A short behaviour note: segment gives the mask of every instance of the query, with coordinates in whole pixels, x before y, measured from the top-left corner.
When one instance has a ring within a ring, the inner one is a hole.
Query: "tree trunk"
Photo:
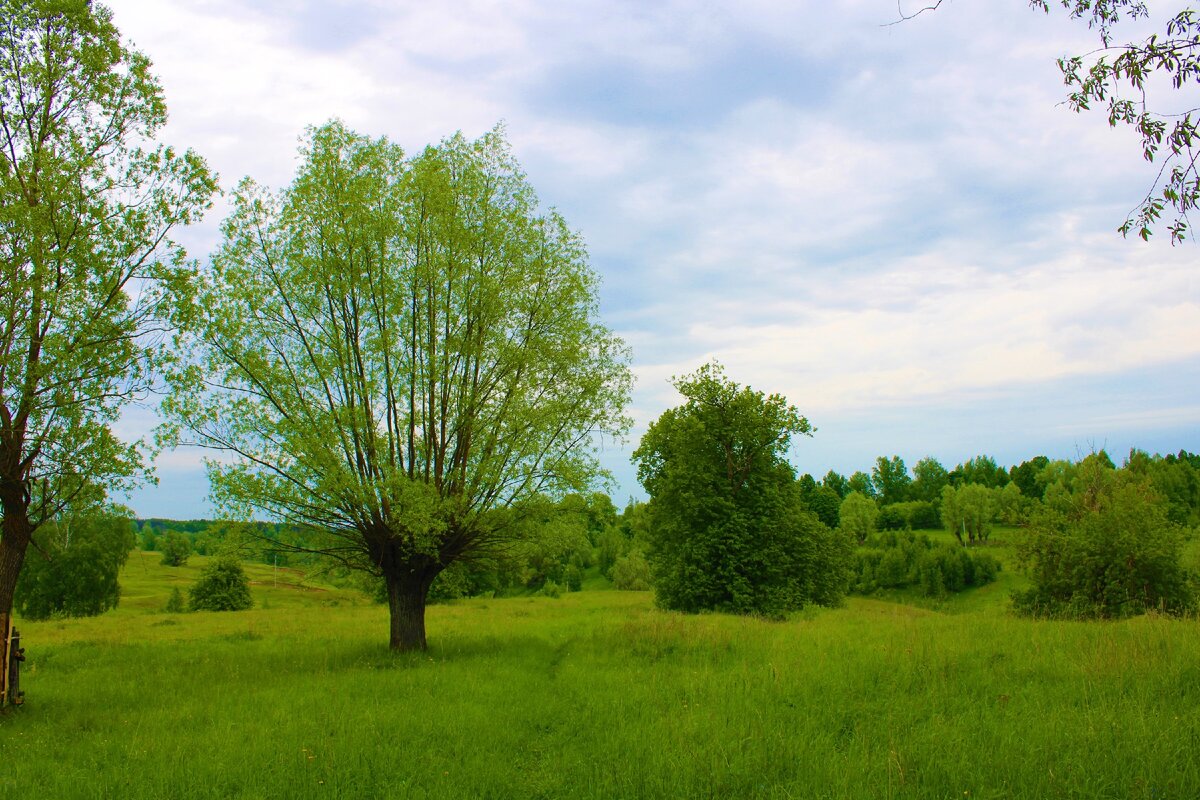
[[[390,611],[390,648],[395,651],[423,651],[427,649],[425,627],[425,612],[427,595],[434,576],[427,576],[420,573],[400,572],[385,575]]]
[[[31,534],[26,506],[20,498],[0,497],[3,502],[3,527],[0,536],[0,637],[0,668],[0,675],[7,677],[9,669],[7,639],[6,634],[11,623],[16,585],[28,546]],[[7,703],[7,691],[0,693],[0,707]]]

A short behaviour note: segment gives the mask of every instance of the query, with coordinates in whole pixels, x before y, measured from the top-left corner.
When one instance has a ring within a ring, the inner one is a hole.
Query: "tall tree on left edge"
[[[216,185],[203,160],[191,151],[182,154],[152,141],[166,120],[164,96],[147,57],[123,44],[108,9],[80,0],[0,0],[0,409],[0,632],[9,628],[17,581],[27,552],[40,526],[106,488],[128,487],[145,475],[142,445],[121,442],[111,429],[122,407],[146,392],[168,350],[165,303],[188,285],[190,272],[183,251],[169,236],[173,227],[195,221],[208,207]],[[5,648],[0,648],[0,671],[7,669]]]

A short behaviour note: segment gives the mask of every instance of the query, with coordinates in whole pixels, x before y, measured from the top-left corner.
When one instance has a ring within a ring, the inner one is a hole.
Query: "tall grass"
[[[800,797],[861,798],[1200,798],[1200,622],[1152,617],[1116,623],[1037,622],[1008,616],[1001,596],[967,592],[965,608],[936,611],[881,600],[853,598],[842,609],[806,612],[785,623],[712,615],[686,616],[654,610],[649,594],[593,590],[551,598],[466,601],[429,609],[430,652],[397,657],[386,650],[386,611],[331,588],[319,593],[257,583],[255,611],[164,615],[170,584],[154,564],[134,562],[126,573],[144,569],[139,596],[104,618],[21,624],[28,647],[27,706],[0,720],[0,797],[79,798],[515,798]]]

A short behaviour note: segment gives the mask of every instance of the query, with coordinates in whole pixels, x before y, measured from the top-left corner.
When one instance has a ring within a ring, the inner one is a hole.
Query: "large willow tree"
[[[172,227],[192,221],[207,208],[215,184],[201,159],[150,143],[167,118],[162,92],[145,56],[123,45],[107,9],[81,0],[0,0],[0,510],[0,643],[9,624],[15,589],[28,550],[43,524],[103,499],[105,489],[129,487],[143,471],[141,448],[118,440],[111,428],[122,406],[147,391],[164,354],[162,321],[169,298],[186,285],[190,274],[169,235]],[[0,675],[6,670],[6,648],[0,645]]]
[[[309,131],[298,174],[289,189],[276,196],[246,180],[236,193],[223,240],[194,309],[191,367],[181,375],[167,409],[199,445],[224,451],[208,465],[215,498],[233,511],[285,520],[308,532],[299,545],[384,577],[391,611],[390,643],[396,649],[425,648],[424,609],[431,581],[449,564],[505,542],[520,528],[522,506],[538,494],[585,487],[598,472],[593,437],[627,430],[622,412],[631,384],[624,345],[597,321],[597,280],[579,238],[556,212],[543,213],[498,129],[473,142],[456,135],[410,159],[388,140],[363,138],[336,122]]]

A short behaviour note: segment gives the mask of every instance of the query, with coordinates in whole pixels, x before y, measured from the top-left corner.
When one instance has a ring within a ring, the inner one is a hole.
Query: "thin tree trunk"
[[[6,634],[10,625],[17,581],[30,540],[30,529],[26,506],[20,502],[10,502],[15,498],[3,497],[3,531],[0,537],[0,638],[0,660],[0,675],[4,676],[6,685],[9,666]],[[0,693],[0,707],[7,703],[7,691]]]
[[[385,575],[388,594],[390,617],[390,649],[397,651],[405,651],[426,650],[425,613],[427,594],[433,578],[422,574],[406,573]]]

